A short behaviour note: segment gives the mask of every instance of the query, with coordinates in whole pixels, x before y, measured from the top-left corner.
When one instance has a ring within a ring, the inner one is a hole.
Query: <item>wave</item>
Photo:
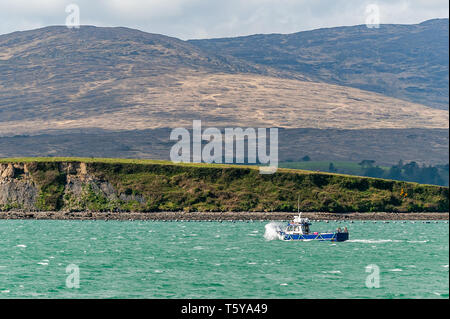
[[[323,273],[334,274],[342,274],[342,272],[338,270],[332,270],[330,271],[323,271]]]
[[[383,239],[351,239],[346,242],[365,243],[373,244],[380,243],[387,243],[391,242],[396,243],[402,242],[413,243],[413,244],[418,243],[426,243],[430,241],[428,240],[413,240],[407,241],[403,240]]]
[[[449,294],[444,292],[445,293],[434,292],[432,293],[440,297],[448,298]]]
[[[381,243],[396,242],[400,242],[399,240],[385,239],[351,239],[353,240],[349,240],[346,242],[364,243],[371,243],[369,244],[377,243]]]
[[[282,224],[278,222],[270,222],[270,223],[265,225],[265,229],[264,238],[269,241],[274,240],[280,240],[283,238],[282,237],[278,232],[281,230]]]

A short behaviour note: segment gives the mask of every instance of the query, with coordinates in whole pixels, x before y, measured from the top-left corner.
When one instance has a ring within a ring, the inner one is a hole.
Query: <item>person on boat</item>
[[[342,228],[338,227],[337,232],[340,233],[341,233],[341,229]]]
[[[344,229],[344,233],[348,233],[348,230],[346,226]]]
[[[305,227],[305,234],[309,234],[310,230],[309,232],[309,225],[306,224]]]

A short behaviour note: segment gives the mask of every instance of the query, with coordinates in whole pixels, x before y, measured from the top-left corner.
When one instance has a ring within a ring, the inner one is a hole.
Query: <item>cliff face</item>
[[[16,210],[31,211],[107,211],[115,212],[200,211],[296,211],[299,198],[301,211],[346,212],[365,212],[376,211],[399,212],[449,212],[449,191],[447,187],[443,187],[377,179],[341,175],[279,169],[278,173],[271,175],[260,175],[258,169],[246,167],[203,165],[177,165],[147,161],[108,160],[103,162],[99,160],[71,161],[40,160],[20,162],[0,162],[0,211]]]
[[[110,200],[117,200],[118,198],[114,189],[108,181],[99,181],[91,174],[87,174],[87,166],[85,163],[67,162],[68,163],[47,163],[47,166],[42,163],[16,163],[0,164],[0,210],[21,209],[34,211],[45,210],[73,209],[82,208],[79,201],[84,198],[86,194],[86,190],[90,190],[96,193],[100,193]]]
[[[38,192],[38,190],[31,178],[29,178],[29,173],[25,165],[21,164],[0,164],[0,207],[6,208],[10,207],[15,208],[34,209]]]

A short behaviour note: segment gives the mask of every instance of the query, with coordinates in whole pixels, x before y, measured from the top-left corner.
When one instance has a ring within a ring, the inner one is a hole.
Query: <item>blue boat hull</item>
[[[325,241],[333,241],[340,242],[345,241],[349,239],[349,234],[347,233],[328,233],[310,234],[306,235],[298,234],[286,234],[282,232],[281,234],[283,240],[293,240],[308,241],[312,240]]]

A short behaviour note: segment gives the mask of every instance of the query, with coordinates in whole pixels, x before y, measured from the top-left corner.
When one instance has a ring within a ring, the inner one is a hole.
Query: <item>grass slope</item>
[[[45,158],[18,158],[14,159],[1,159],[0,163],[27,163],[31,177],[40,190],[39,205],[41,210],[58,210],[125,211],[297,211],[297,198],[300,198],[300,210],[305,211],[348,212],[373,212],[377,211],[396,212],[430,211],[444,212],[449,210],[449,192],[447,187],[442,187],[371,178],[288,169],[280,169],[273,175],[261,175],[255,166],[197,164],[175,164],[165,161],[126,159]],[[112,200],[99,189],[87,184],[82,196],[74,197],[64,192],[66,172],[61,168],[62,163],[75,163],[84,162],[89,175],[94,176],[97,183],[106,182],[113,186],[118,195],[117,199]]]

